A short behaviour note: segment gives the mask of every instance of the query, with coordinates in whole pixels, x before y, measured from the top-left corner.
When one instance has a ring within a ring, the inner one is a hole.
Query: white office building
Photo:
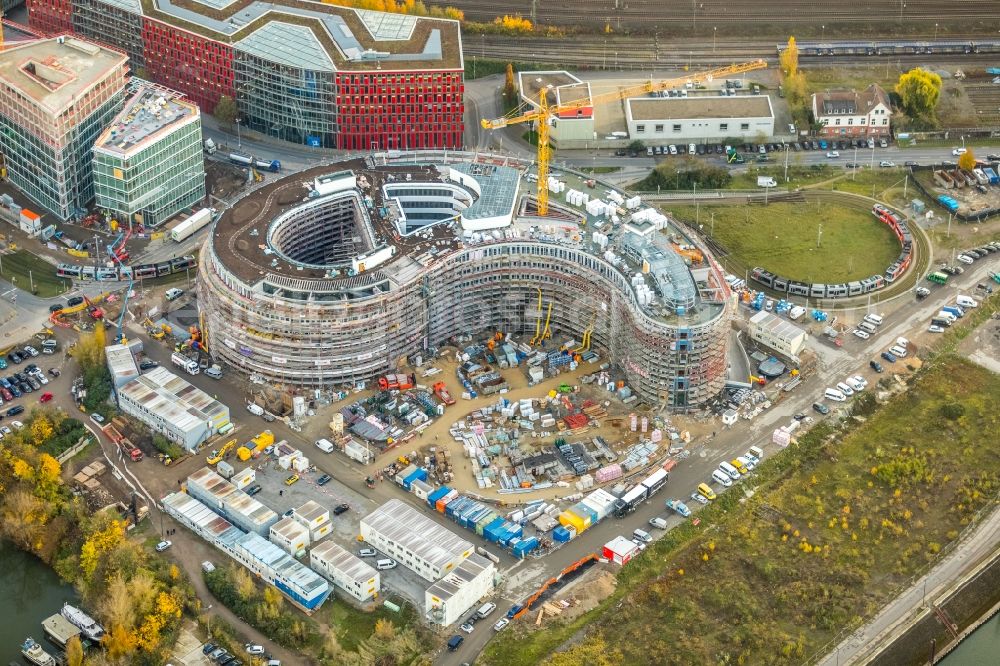
[[[806,331],[787,320],[765,311],[761,311],[750,317],[748,332],[752,339],[766,346],[791,359],[796,359],[804,346],[807,338]]]
[[[122,411],[147,424],[150,428],[190,451],[196,450],[198,446],[230,423],[229,408],[214,398],[163,367],[158,367],[124,384],[118,391],[119,405]]]
[[[426,516],[409,504],[399,499],[392,499],[361,520],[360,529],[362,538],[378,550],[387,554],[428,581],[435,582],[453,570],[474,552],[473,544]]]
[[[447,626],[455,623],[493,591],[496,569],[494,563],[475,553],[467,558],[457,567],[425,591],[425,615],[429,623]]]
[[[364,602],[377,596],[380,591],[380,576],[378,571],[345,549],[330,540],[313,547],[310,552],[310,566],[340,589],[359,601]]]
[[[760,136],[771,138],[774,133],[774,112],[768,95],[743,95],[737,96],[645,97],[627,99],[625,103],[626,119],[630,139],[660,145],[714,142],[719,143],[731,138],[736,139],[753,140]]]

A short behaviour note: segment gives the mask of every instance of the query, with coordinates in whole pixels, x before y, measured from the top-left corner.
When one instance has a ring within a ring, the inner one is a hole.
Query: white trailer
[[[183,241],[211,222],[214,210],[210,208],[202,208],[194,213],[184,220],[171,230],[170,235],[171,239],[176,242],[181,242]]]

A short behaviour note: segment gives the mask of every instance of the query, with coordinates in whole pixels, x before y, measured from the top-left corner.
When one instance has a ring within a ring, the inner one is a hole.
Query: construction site
[[[729,325],[735,304],[718,265],[663,214],[612,189],[601,191],[582,175],[566,173],[545,182],[552,195],[546,217],[539,216],[537,195],[522,185],[536,176],[529,164],[460,154],[423,153],[403,159],[380,155],[317,168],[271,183],[240,199],[223,214],[200,256],[199,303],[203,313],[206,341],[217,357],[255,383],[310,397],[311,390],[344,398],[344,393],[407,367],[419,367],[449,348],[461,358],[459,395],[486,395],[503,389],[497,370],[522,364],[537,376],[552,376],[589,353],[600,354],[623,387],[654,408],[685,411],[707,403],[724,387]],[[475,358],[474,337],[485,341],[495,362],[487,371]],[[306,219],[312,243],[302,245]]]

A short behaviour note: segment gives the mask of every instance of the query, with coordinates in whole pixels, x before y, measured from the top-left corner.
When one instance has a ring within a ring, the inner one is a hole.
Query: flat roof
[[[346,579],[359,584],[364,584],[376,577],[378,573],[375,569],[339,545],[329,540],[320,543],[310,550],[311,562],[318,560],[335,570]]]
[[[59,37],[13,45],[0,53],[0,80],[33,101],[52,115],[57,115],[69,108],[97,84],[118,70],[123,70],[128,58],[123,54],[74,37]]]
[[[290,541],[309,534],[308,528],[291,517],[285,517],[270,526],[270,533],[279,535]]]
[[[290,66],[325,71],[418,70],[463,69],[460,26],[457,20],[358,9],[305,0],[169,0],[100,0],[113,5],[219,41],[232,44],[241,50]],[[254,33],[264,30],[262,34],[254,38]]]
[[[565,71],[523,71],[518,73],[522,98],[532,104],[538,106],[541,90],[545,89],[549,91],[548,99],[549,103],[567,103],[592,96],[590,84]]]
[[[252,532],[248,532],[237,540],[236,545],[248,555],[263,563],[289,584],[296,588],[302,595],[310,599],[329,588],[327,581],[319,574],[296,560],[280,547]]]
[[[669,120],[715,118],[770,118],[774,116],[768,95],[746,95],[744,96],[693,96],[685,98],[630,98],[626,100],[629,116],[634,120]]]
[[[329,518],[329,510],[325,508],[317,502],[313,500],[309,500],[304,504],[294,510],[293,516],[300,518],[306,523],[310,525],[315,522],[323,519],[324,517]]]
[[[105,347],[105,353],[108,367],[114,377],[134,377],[139,374],[139,369],[136,363],[130,347],[126,345],[117,344],[119,345],[109,345]]]
[[[488,570],[495,567],[492,562],[474,552],[452,571],[427,589],[426,593],[439,599],[446,601],[456,595],[467,585]]]
[[[775,337],[781,340],[790,341],[806,333],[805,330],[786,320],[771,313],[762,310],[753,315],[749,320],[751,324],[760,329],[768,332]]]
[[[362,523],[409,551],[438,569],[442,569],[448,564],[474,550],[473,544],[429,518],[407,503],[393,498],[362,519]]]
[[[119,392],[182,431],[187,432],[202,428],[228,414],[228,408],[218,401],[165,368],[160,366],[142,375],[122,386]]]
[[[127,101],[124,108],[98,139],[95,147],[107,151],[127,155],[145,147],[153,141],[168,135],[176,129],[188,124],[200,114],[198,107],[179,98],[176,93],[157,86],[149,85],[141,88]]]
[[[473,204],[461,213],[462,217],[470,220],[496,217],[512,213],[519,189],[520,175],[516,169],[507,166],[478,164],[470,162],[461,162],[448,167],[472,177],[479,185],[480,191]]]

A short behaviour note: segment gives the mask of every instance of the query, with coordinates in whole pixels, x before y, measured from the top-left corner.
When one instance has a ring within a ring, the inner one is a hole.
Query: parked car
[[[358,550],[358,557],[373,557],[377,555],[376,550],[372,548],[363,548]]]
[[[459,626],[461,630],[469,634],[473,633],[474,627],[473,623],[466,622]]]
[[[155,361],[150,359],[145,359],[139,363],[139,369],[143,371],[157,367],[158,367],[159,363]]]
[[[328,483],[332,478],[329,474],[322,474],[317,480],[317,485],[322,486]]]
[[[297,474],[293,474],[289,476],[284,481],[285,485],[290,486],[297,482],[301,478]]]
[[[156,552],[162,552],[168,549],[172,546],[172,542],[169,540],[163,540],[158,543],[155,547]]]
[[[975,260],[969,255],[962,253],[964,254],[958,254],[956,258],[960,261],[967,264],[973,264]]]
[[[6,411],[5,415],[8,417],[14,416],[18,414],[22,413],[26,410],[22,405],[17,405],[12,407]]]
[[[897,359],[891,352],[886,351],[881,353],[881,357],[885,360],[890,363],[894,363]]]
[[[498,632],[508,626],[510,621],[506,618],[502,618],[496,622],[493,626],[494,631]]]
[[[702,483],[697,487],[697,491],[709,500],[713,500],[716,499],[716,494],[706,483]]]
[[[825,404],[817,402],[812,405],[813,409],[821,415],[825,415],[829,414],[830,410]]]
[[[244,491],[247,495],[251,496],[255,495],[260,492],[262,488],[260,484],[253,484]]]
[[[256,644],[252,644],[248,643],[244,646],[247,653],[253,655],[260,655],[264,654],[264,649],[262,645]]]
[[[709,503],[709,500],[705,496],[698,492],[693,492],[690,497],[692,500],[704,505]],[[652,518],[654,519],[650,519],[650,524],[653,524],[653,520],[659,520],[656,518]]]
[[[52,400],[54,396],[51,392],[45,392],[39,397],[39,402],[44,404]]]
[[[934,333],[943,333],[945,329],[943,327],[936,325],[930,325],[928,329],[929,332]]]
[[[334,515],[340,515],[350,510],[350,506],[346,503],[343,503],[335,507],[333,511]]]
[[[915,167],[919,166],[919,163],[915,161],[909,160],[904,162],[904,166],[909,167]]]
[[[853,330],[853,334],[858,337],[865,340],[869,339],[870,334],[864,330],[858,329]]]
[[[217,645],[213,643],[209,642],[203,646],[202,651],[204,655],[208,655],[212,652],[217,649]]]
[[[105,419],[101,414],[95,412],[90,415],[90,420],[100,428],[104,427]]]
[[[884,161],[880,161],[879,166],[882,168],[892,168],[896,166],[894,162],[887,160],[882,160]]]
[[[49,374],[54,377],[58,377],[61,375],[61,371],[57,368],[54,368],[54,367],[49,369]]]
[[[32,357],[37,357],[40,353],[38,350],[31,346],[25,346],[23,351]]]

